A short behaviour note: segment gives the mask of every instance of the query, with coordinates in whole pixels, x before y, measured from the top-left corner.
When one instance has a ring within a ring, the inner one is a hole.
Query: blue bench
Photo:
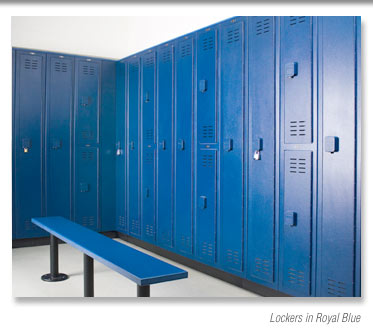
[[[137,284],[137,297],[144,297],[150,296],[150,285],[189,277],[188,273],[183,270],[109,238],[66,219],[62,217],[44,217],[42,218],[31,218],[33,223],[51,234],[50,247],[50,261],[51,273],[42,276],[43,280],[52,282],[66,280],[69,276],[58,272],[58,238],[76,248],[84,253],[84,297],[90,297],[94,296],[93,285],[94,272],[93,271],[93,258],[133,281]]]

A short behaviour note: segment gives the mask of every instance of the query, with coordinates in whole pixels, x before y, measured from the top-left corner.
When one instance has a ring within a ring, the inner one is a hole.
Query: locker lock
[[[22,145],[23,151],[24,153],[28,153],[30,148],[31,148],[31,139],[27,138],[23,138],[25,139],[22,139]]]
[[[256,160],[261,160],[261,152],[263,149],[263,139],[261,138],[257,138],[256,143],[256,151],[255,149],[253,159]]]

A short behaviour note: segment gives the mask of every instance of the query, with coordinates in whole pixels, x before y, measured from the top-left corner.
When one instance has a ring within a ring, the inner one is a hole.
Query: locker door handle
[[[224,150],[228,152],[233,150],[233,139],[226,139],[224,142]]]
[[[23,138],[25,139],[22,139],[22,148],[24,153],[28,153],[30,148],[32,144],[31,139],[27,138]]]
[[[207,208],[207,197],[205,196],[200,196],[199,201],[199,207],[202,211],[203,210]]]
[[[328,152],[332,154],[339,151],[339,138],[334,136],[326,136],[325,139],[325,152]]]
[[[148,198],[150,197],[150,189],[149,188],[145,188],[145,197]]]
[[[202,92],[202,93],[207,91],[207,80],[200,80],[199,83],[199,91]]]
[[[285,225],[287,225],[291,227],[297,226],[297,213],[295,212],[289,211],[285,213]]]
[[[254,152],[253,159],[256,160],[261,160],[261,152],[263,149],[263,139],[261,138],[257,138],[256,143],[256,150]]]
[[[285,69],[286,77],[289,78],[293,78],[297,76],[298,74],[298,63],[296,62],[290,62],[285,65]]]
[[[61,148],[62,142],[60,139],[53,139],[52,144],[52,149],[56,150],[60,148]]]
[[[134,150],[134,141],[130,141],[130,150]]]
[[[116,154],[117,156],[121,156],[123,153],[123,149],[122,151],[120,142],[117,142],[116,147]]]
[[[181,138],[178,142],[178,147],[180,151],[184,150],[185,148],[185,141],[182,139]]]
[[[145,95],[145,100],[144,98],[146,104],[147,103],[150,101],[149,95],[149,92],[146,92]]]
[[[165,150],[166,148],[166,142],[167,141],[163,140],[161,142],[160,140],[159,147],[160,145],[160,149]]]

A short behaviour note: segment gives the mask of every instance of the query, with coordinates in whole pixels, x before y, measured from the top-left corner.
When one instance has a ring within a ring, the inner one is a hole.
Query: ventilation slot
[[[306,21],[306,17],[304,16],[290,16],[289,25],[292,26],[303,23]]]
[[[214,130],[213,126],[209,125],[204,125],[206,126],[202,126],[202,137],[205,139],[214,139]]]
[[[154,236],[154,226],[152,225],[147,224],[145,227],[145,232],[147,236]]]
[[[191,43],[184,43],[186,44],[181,45],[181,58],[183,58],[191,55],[192,48]]]
[[[167,63],[171,62],[172,58],[172,53],[170,48],[166,49],[165,48],[162,52],[162,54],[161,58],[163,63]]]
[[[88,130],[84,130],[86,131],[82,131],[81,134],[82,138],[88,140],[90,140],[94,138],[93,132]]]
[[[83,151],[81,154],[82,159],[85,160],[92,160],[93,158],[93,152],[91,151]]]
[[[202,242],[202,246],[201,253],[202,255],[206,255],[210,257],[213,257],[213,245],[212,243]]]
[[[145,139],[149,140],[153,140],[154,136],[153,129],[149,129],[145,131]]]
[[[236,28],[236,29],[228,31],[227,36],[227,43],[229,44],[240,41],[240,33],[238,28]]]
[[[294,137],[297,136],[306,136],[306,122],[304,121],[290,121],[290,136]]]
[[[119,216],[118,221],[118,223],[119,227],[124,228],[122,229],[127,230],[127,222],[125,216]]]
[[[55,72],[67,72],[67,65],[66,63],[56,62],[54,64],[54,68]]]
[[[24,226],[26,231],[35,231],[38,227],[31,222],[31,220],[25,220],[24,222]]]
[[[298,173],[305,174],[306,172],[307,165],[306,164],[306,159],[302,158],[290,158],[290,173]]]
[[[261,35],[270,32],[270,20],[268,17],[267,19],[261,20],[256,22],[256,35]]]
[[[206,51],[214,48],[214,40],[212,36],[210,37],[204,38],[202,42],[203,50]]]
[[[150,67],[154,65],[154,57],[152,54],[151,56],[144,59],[144,66],[146,67]]]
[[[181,250],[188,251],[190,250],[191,246],[191,237],[189,236],[182,235],[180,239],[180,246]]]
[[[144,160],[146,164],[152,164],[153,162],[153,153],[145,153],[145,155]]]
[[[204,154],[202,157],[202,166],[205,167],[210,168],[214,166],[214,155],[212,154]]]
[[[28,70],[37,70],[38,68],[38,60],[34,59],[35,60],[27,59],[26,59],[24,64],[24,68]]]
[[[231,264],[240,265],[241,261],[240,254],[238,251],[229,249],[226,252],[226,260],[228,264]]]
[[[131,233],[140,234],[140,224],[138,220],[132,219],[131,224]]]
[[[296,269],[290,268],[288,270],[288,281],[293,284],[299,286],[305,286],[305,283],[304,272],[295,270]]]
[[[92,227],[96,225],[95,217],[93,216],[84,216],[82,219],[82,225],[88,227]]]
[[[138,70],[138,64],[137,62],[135,63],[130,63],[129,66],[129,72],[132,73],[137,72]]]
[[[270,263],[268,259],[256,258],[255,259],[255,272],[265,274],[267,275],[270,274]]]
[[[86,75],[91,75],[91,76],[95,74],[95,68],[93,66],[83,65],[83,74]]]
[[[328,287],[327,285],[328,290],[328,294],[331,294],[329,295],[334,296],[341,297],[346,295],[346,286],[344,282],[336,281],[337,280],[328,279]]]

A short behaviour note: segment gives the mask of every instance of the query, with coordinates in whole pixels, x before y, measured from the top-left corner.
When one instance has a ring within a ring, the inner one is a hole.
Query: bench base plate
[[[57,276],[51,276],[51,274],[49,273],[47,274],[45,274],[42,276],[41,277],[42,280],[48,282],[57,282],[66,280],[70,277],[66,274],[62,273],[58,273]]]

